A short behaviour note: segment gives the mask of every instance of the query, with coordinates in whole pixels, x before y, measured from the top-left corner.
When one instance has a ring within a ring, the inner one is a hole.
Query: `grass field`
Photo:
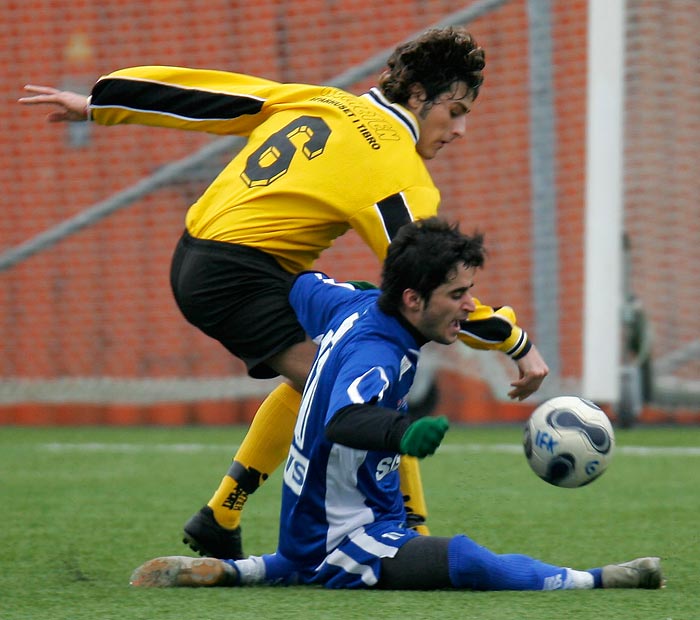
[[[700,427],[617,430],[617,452],[608,472],[591,486],[574,490],[553,488],[532,475],[521,453],[519,428],[452,428],[438,454],[424,461],[422,469],[431,515],[432,534],[447,535],[463,532],[498,552],[522,552],[553,563],[583,568],[654,554],[663,557],[669,587],[660,591],[581,591],[518,593],[328,591],[314,587],[222,589],[133,589],[127,584],[132,569],[150,557],[187,553],[179,538],[184,521],[209,498],[227,467],[232,451],[243,435],[243,428],[129,429],[89,428],[0,428],[0,500],[3,534],[0,550],[0,618],[67,620],[148,619],[203,620],[302,618],[306,620],[367,618],[388,619],[458,618],[463,619],[689,620],[699,618],[700,586]],[[280,477],[277,473],[249,502],[244,521],[246,552],[258,554],[275,550]]]

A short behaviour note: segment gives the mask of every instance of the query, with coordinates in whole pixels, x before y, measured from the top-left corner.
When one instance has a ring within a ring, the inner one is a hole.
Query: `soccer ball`
[[[525,455],[531,468],[541,478],[554,486],[574,488],[588,484],[603,474],[612,459],[615,442],[613,428],[606,414],[591,401],[575,396],[559,396],[545,401],[534,410],[525,426],[523,440]]]

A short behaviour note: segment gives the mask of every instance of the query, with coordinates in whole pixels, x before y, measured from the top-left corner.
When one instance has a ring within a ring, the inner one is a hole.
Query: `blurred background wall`
[[[425,369],[439,396],[435,408],[458,422],[519,421],[545,396],[581,392],[583,359],[588,10],[587,0],[530,0],[451,2],[436,0],[352,0],[242,1],[204,0],[9,1],[0,6],[1,55],[0,177],[7,202],[0,223],[0,424],[182,424],[247,422],[274,382],[248,380],[240,362],[181,318],[168,287],[169,261],[187,209],[235,152],[235,147],[216,148],[218,138],[175,130],[45,123],[46,110],[17,105],[24,83],[43,84],[88,93],[97,77],[128,65],[161,64],[222,69],[286,82],[341,83],[350,92],[362,93],[374,84],[381,68],[366,62],[431,25],[462,21],[486,51],[486,80],[468,122],[468,135],[428,164],[443,195],[442,214],[484,232],[490,253],[477,296],[490,305],[511,305],[554,371],[539,394],[522,404],[507,403],[508,382],[515,377],[515,365],[501,354],[470,351],[460,345],[426,350]],[[625,4],[624,61],[624,242],[617,260],[624,270],[623,306],[612,310],[620,313],[620,396],[603,404],[615,416],[621,413],[640,421],[700,421],[700,217],[698,172],[700,136],[700,6],[696,0],[631,0]],[[338,279],[378,279],[377,260],[350,231],[317,264]],[[342,79],[350,70],[359,73],[352,83]]]

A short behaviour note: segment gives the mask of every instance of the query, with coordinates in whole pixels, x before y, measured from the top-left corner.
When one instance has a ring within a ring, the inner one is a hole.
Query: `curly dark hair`
[[[405,224],[401,227],[389,246],[383,266],[378,304],[381,310],[388,314],[397,314],[401,306],[403,291],[408,288],[416,290],[427,304],[435,288],[446,282],[448,278],[458,265],[462,264],[468,267],[482,267],[485,260],[485,250],[483,244],[483,234],[477,232],[470,236],[461,232],[458,224],[451,224],[437,216]]]
[[[425,91],[427,101],[433,101],[441,94],[452,90],[458,82],[464,82],[475,100],[483,80],[482,72],[485,67],[485,51],[477,45],[471,34],[459,28],[430,29],[419,37],[398,46],[387,61],[388,67],[379,79],[380,90],[392,102],[402,104],[407,103],[412,93],[412,86],[419,83]]]

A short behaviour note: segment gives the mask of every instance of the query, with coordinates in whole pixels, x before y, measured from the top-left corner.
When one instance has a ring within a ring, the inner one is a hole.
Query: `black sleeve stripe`
[[[159,113],[197,120],[224,119],[232,119],[245,114],[255,114],[261,110],[264,101],[254,97],[213,92],[176,86],[150,81],[115,78],[106,78],[97,82],[92,92],[91,105],[95,107],[115,107]]]
[[[518,360],[525,356],[531,349],[532,345],[527,336],[526,332],[523,330],[520,337],[517,342],[507,353],[507,355],[511,356],[513,360]]]
[[[412,221],[411,213],[401,193],[397,193],[384,199],[376,204],[389,240],[394,238],[399,229],[404,225]]]
[[[487,319],[472,321],[461,321],[461,331],[462,331],[481,341],[495,343],[505,341],[511,335],[512,327],[507,321],[495,317],[491,317]]]

